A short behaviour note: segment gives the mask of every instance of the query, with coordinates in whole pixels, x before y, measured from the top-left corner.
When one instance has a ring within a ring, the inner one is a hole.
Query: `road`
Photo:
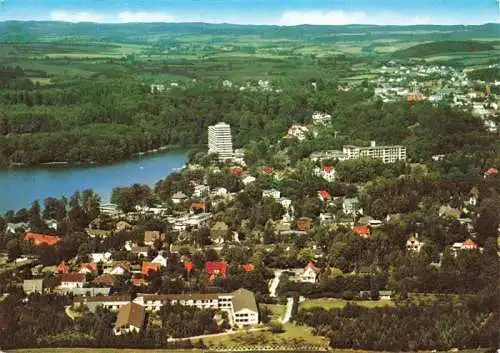
[[[269,292],[271,297],[276,297],[276,291],[279,284],[280,278],[283,271],[284,270],[278,270],[278,269],[274,271],[274,274],[275,276],[271,282],[269,288]]]
[[[280,319],[280,323],[285,324],[289,322],[291,318],[294,301],[295,300],[291,297],[288,297],[287,299],[287,303],[286,310],[284,316]]]
[[[232,330],[220,333],[195,336],[183,338],[173,338],[171,337],[167,339],[168,342],[172,342],[188,340],[192,340],[207,339],[220,336],[231,335],[239,333],[255,332],[258,331],[268,330],[268,328],[266,327],[260,327],[258,328],[254,328],[243,330]]]
[[[72,320],[76,319],[75,318],[75,317],[73,313],[70,309],[71,309],[71,306],[67,305],[69,306],[65,306],[65,312],[68,317]]]

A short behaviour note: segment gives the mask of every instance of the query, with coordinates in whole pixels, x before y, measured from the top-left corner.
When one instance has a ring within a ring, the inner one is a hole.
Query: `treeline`
[[[471,348],[496,348],[500,338],[498,330],[499,321],[497,296],[492,295],[485,295],[471,298],[458,306],[448,302],[437,302],[433,304],[421,305],[408,305],[370,309],[348,303],[343,309],[332,309],[328,311],[322,308],[314,308],[307,310],[300,310],[294,319],[297,323],[313,327],[313,333],[329,337],[331,348],[340,348],[372,350],[406,351],[429,350],[434,349],[442,351],[454,348],[462,349]]]

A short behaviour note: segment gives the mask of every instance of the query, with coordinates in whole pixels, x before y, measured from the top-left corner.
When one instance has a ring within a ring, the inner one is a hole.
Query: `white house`
[[[330,165],[326,165],[319,168],[315,168],[314,170],[314,174],[319,177],[320,177],[329,182],[334,182],[335,180],[336,173],[334,168]]]
[[[92,253],[90,254],[91,262],[95,262],[96,263],[101,262],[105,263],[111,261],[111,256],[113,255],[109,252],[104,252],[106,253]]]
[[[108,273],[112,275],[122,276],[126,274],[129,271],[122,265],[119,265],[112,267],[103,271],[104,273]]]
[[[272,198],[276,200],[277,200],[280,198],[281,194],[279,190],[275,189],[268,189],[262,191],[262,197],[265,198]]]
[[[306,139],[309,132],[309,128],[307,126],[295,124],[291,126],[288,130],[287,134],[287,138],[296,138],[300,141],[302,141]]]
[[[303,271],[299,276],[299,281],[302,282],[314,283],[316,282],[319,271],[310,260],[309,262],[306,266]]]
[[[312,116],[313,124],[318,125],[326,125],[330,123],[331,121],[332,116],[330,114],[319,112],[314,112]]]
[[[83,288],[83,287],[86,282],[85,276],[84,274],[76,273],[68,273],[66,274],[61,274],[59,278],[60,278],[60,285],[59,287],[64,289]]]
[[[243,184],[246,185],[247,185],[255,181],[256,179],[255,177],[251,176],[246,176],[242,181]]]
[[[187,199],[187,196],[182,192],[176,192],[172,197],[172,202],[175,204],[179,204],[183,202]]]
[[[259,324],[259,315],[258,308],[256,303],[254,294],[250,291],[245,289],[238,289],[232,293],[231,304],[232,302],[231,314],[232,312],[233,322],[238,326],[251,326]]]
[[[150,262],[155,263],[159,263],[161,267],[166,267],[167,265],[167,258],[166,258],[161,254],[159,254]]]
[[[358,214],[363,214],[363,210],[359,207],[359,201],[357,197],[353,197],[355,198],[345,198],[343,201],[342,207],[343,213],[347,215],[354,216]]]
[[[200,198],[206,195],[210,192],[210,190],[209,186],[203,185],[197,185],[195,186],[194,187],[194,191],[192,195],[194,197]]]
[[[416,235],[410,237],[407,241],[406,243],[406,247],[408,252],[412,252],[419,253],[421,250],[425,242],[419,241],[418,236],[418,234],[414,234]]]

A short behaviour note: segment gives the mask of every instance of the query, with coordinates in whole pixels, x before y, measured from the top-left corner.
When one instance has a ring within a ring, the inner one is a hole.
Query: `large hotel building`
[[[233,147],[232,142],[231,129],[230,125],[222,122],[215,125],[209,126],[208,131],[208,140],[209,154],[215,153],[219,155],[219,159],[224,160],[229,159],[233,157]]]

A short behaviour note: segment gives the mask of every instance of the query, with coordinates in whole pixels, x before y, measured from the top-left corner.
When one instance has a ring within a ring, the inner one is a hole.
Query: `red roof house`
[[[65,263],[65,261],[62,261],[57,267],[55,271],[56,273],[63,274],[70,273],[71,271],[71,270],[70,266]]]
[[[245,272],[250,272],[255,270],[255,266],[252,264],[245,264],[247,265],[243,265],[242,268]]]
[[[264,166],[263,170],[264,174],[272,174],[274,169],[272,167],[268,166]]]
[[[469,238],[470,239],[465,240],[462,244],[462,249],[477,249],[478,247],[478,246],[473,240]]]
[[[332,172],[334,168],[333,167],[332,165],[325,165],[321,167],[321,171],[328,173]]]
[[[484,177],[488,177],[489,176],[498,174],[498,170],[495,168],[490,168],[486,170],[484,174]]]
[[[80,263],[80,268],[79,273],[87,274],[97,274],[98,270],[97,269],[97,264],[94,262],[90,262],[92,263]]]
[[[242,167],[232,167],[230,170],[230,171],[232,174],[241,175],[243,172],[244,171]]]
[[[330,201],[332,198],[329,192],[325,190],[321,190],[317,192],[319,196],[322,201]]]
[[[226,276],[227,268],[227,262],[221,261],[209,261],[205,262],[205,273],[210,276],[210,280],[212,280],[219,276],[225,277]]]
[[[142,264],[142,268],[141,270],[142,274],[147,275],[149,274],[149,271],[158,271],[160,268],[161,263],[143,262]]]
[[[191,206],[191,210],[194,212],[204,212],[206,211],[206,207],[205,203],[201,202],[203,203],[193,203]]]
[[[369,237],[371,235],[371,231],[369,226],[363,225],[355,225],[352,229],[353,232],[358,235],[367,238],[365,237]]]
[[[45,235],[36,233],[32,233],[28,232],[25,236],[24,239],[28,241],[33,241],[36,246],[41,246],[39,245],[45,244],[50,246],[54,245],[60,241],[60,238],[57,236]]]

